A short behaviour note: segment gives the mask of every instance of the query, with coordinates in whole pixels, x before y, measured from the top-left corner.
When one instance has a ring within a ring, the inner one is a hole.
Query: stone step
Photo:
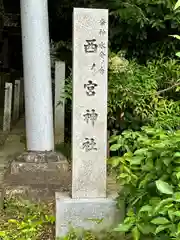
[[[55,193],[58,192],[70,192],[69,185],[68,188],[64,186],[49,184],[50,185],[44,184],[32,184],[30,185],[4,185],[3,192],[3,198],[6,199],[13,198],[11,197],[19,198],[19,197],[27,200],[36,201],[47,201],[54,200],[55,198]]]

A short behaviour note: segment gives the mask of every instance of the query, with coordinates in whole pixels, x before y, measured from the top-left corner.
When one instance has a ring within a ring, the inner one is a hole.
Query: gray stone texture
[[[65,62],[60,61],[56,61],[55,64],[55,107],[54,105],[55,113],[55,141],[56,143],[60,143],[64,142],[65,118],[65,100],[64,96],[65,78]]]
[[[43,152],[37,153],[33,152],[29,153],[27,152],[23,152],[25,146],[21,141],[21,135],[12,134],[14,135],[9,135],[3,148],[1,148],[0,155],[0,189],[3,189],[3,194],[0,200],[3,201],[3,197],[8,198],[12,196],[39,201],[43,200],[45,201],[54,200],[55,196],[55,192],[60,191],[70,191],[71,185],[71,169],[70,169],[66,159],[61,153],[47,152]]]
[[[106,197],[106,169],[107,147],[107,75],[108,53],[108,10],[100,9],[94,9],[74,8],[73,25],[73,105],[73,117],[72,158],[73,162],[72,185],[72,198],[93,198]]]
[[[4,110],[3,127],[3,131],[5,132],[9,132],[11,127],[11,118],[12,102],[12,83],[10,83],[6,82],[5,85],[5,93]]]
[[[49,163],[56,162],[63,163],[64,161],[67,162],[65,156],[62,154],[58,152],[59,153],[52,151],[39,152],[37,151],[28,151],[23,153],[15,159],[16,162],[27,163]]]
[[[18,120],[20,111],[20,85],[21,81],[19,80],[15,80],[14,89],[14,98],[13,113],[13,119],[14,121]]]
[[[38,201],[42,200],[47,201],[54,198],[55,192],[60,191],[69,191],[71,184],[71,171],[68,163],[66,159],[62,154],[53,152],[24,152],[24,153],[14,157],[14,159],[12,155],[10,166],[3,184],[3,189],[4,187],[6,197],[16,196],[16,197],[20,196],[26,199],[30,199]]]
[[[64,194],[57,193],[56,196],[56,237],[61,237],[65,236],[68,232],[70,227],[77,229],[90,230],[98,232],[103,231],[107,231],[114,227],[121,222],[124,216],[124,207],[121,203],[122,209],[117,209],[116,204],[116,195],[111,195],[106,198],[100,198],[78,199],[73,199]]]

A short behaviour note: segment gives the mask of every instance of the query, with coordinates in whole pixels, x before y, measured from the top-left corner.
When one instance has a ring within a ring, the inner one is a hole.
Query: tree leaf
[[[115,151],[119,150],[122,145],[120,144],[113,144],[112,146],[111,144],[110,151]]]
[[[155,233],[156,234],[158,234],[160,232],[164,231],[164,230],[169,228],[172,226],[169,224],[167,225],[161,225],[156,228]]]
[[[142,224],[138,224],[138,227],[142,234],[146,235],[152,233],[156,232],[155,231],[155,226],[153,224],[149,224],[141,223]]]
[[[180,192],[175,192],[173,196],[174,201],[179,202],[180,202]]]
[[[119,178],[124,178],[129,177],[129,174],[125,173],[121,173],[119,176]]]
[[[176,176],[179,181],[180,177],[180,172],[176,173]]]
[[[177,52],[176,55],[178,57],[180,57],[180,52]]]
[[[130,164],[133,165],[140,165],[142,161],[144,158],[144,156],[135,156],[131,159]]]
[[[174,157],[180,157],[180,152],[175,152]]]
[[[180,223],[178,223],[178,228],[177,226],[178,230],[179,231],[177,231],[179,235],[180,231]]]
[[[109,140],[109,144],[110,143],[116,142],[119,138],[119,136],[114,135],[116,136],[111,136]]]
[[[121,157],[113,157],[109,159],[108,158],[108,162],[113,168],[118,166],[120,163],[122,159]]]
[[[159,217],[154,219],[150,222],[156,225],[164,225],[169,223],[169,220],[163,217]]]
[[[140,233],[137,227],[134,227],[132,230],[132,235],[134,240],[139,240],[140,238]]]
[[[131,228],[133,225],[133,223],[128,223],[130,224],[120,224],[117,226],[118,227],[114,229],[114,231],[119,232],[128,232]]]
[[[171,186],[167,183],[161,180],[157,180],[156,182],[156,186],[158,190],[162,193],[167,194],[173,194],[173,190]]]
[[[169,158],[165,157],[167,158],[162,158],[163,161],[166,166],[167,166],[171,163],[172,159],[173,158]]]
[[[158,203],[153,212],[154,212],[154,214],[158,213],[165,205],[173,202],[173,198],[168,198],[164,199]]]
[[[179,40],[180,40],[180,36],[178,35],[170,35],[170,36]]]
[[[178,0],[175,5],[174,10],[175,10],[180,7],[180,0]]]
[[[145,155],[148,150],[147,148],[143,148],[136,150],[134,153],[134,155]]]
[[[148,212],[152,211],[152,206],[148,205],[143,205],[145,206],[141,207],[142,208],[138,211],[141,212]]]
[[[173,215],[179,217],[180,217],[180,211],[177,211],[173,212]]]

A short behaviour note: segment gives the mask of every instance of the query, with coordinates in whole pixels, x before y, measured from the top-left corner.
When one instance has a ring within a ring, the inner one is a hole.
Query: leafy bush
[[[180,96],[179,92],[180,80],[180,66],[178,60],[164,59],[149,62],[145,65],[141,65],[134,61],[128,61],[124,56],[124,52],[120,51],[118,54],[110,53],[109,56],[109,71],[108,94],[108,128],[111,132],[115,130],[121,131],[130,128],[138,131],[143,125],[150,124],[157,127],[170,128],[177,128],[180,124],[179,109],[180,111],[180,103],[178,100]],[[65,97],[70,106],[72,99],[72,75],[66,80]]]
[[[109,0],[105,2],[107,6],[110,10],[110,36],[111,46],[115,51],[120,50],[120,48],[126,49],[128,58],[137,58],[138,61],[145,62],[145,60],[150,59],[159,58],[161,52],[167,56],[172,55],[175,51],[178,41],[172,41],[168,36],[169,34],[173,34],[180,31],[179,21],[180,19],[179,10],[173,11],[175,0],[145,0],[125,0],[123,1]]]
[[[166,56],[173,56],[175,51],[179,46],[178,40],[170,38],[169,35],[179,33],[180,29],[179,23],[180,19],[179,9],[173,11],[175,0],[125,0],[121,1],[115,0],[91,0],[87,1],[75,0],[71,1],[67,0],[51,0],[49,5],[50,21],[50,27],[51,37],[56,41],[62,40],[65,42],[72,41],[72,7],[79,7],[105,8],[109,9],[109,41],[111,49],[115,52],[117,52],[122,49],[126,49],[128,59],[133,59],[135,58],[142,63],[145,63],[149,58],[154,59],[159,59],[162,54]],[[69,63],[71,59],[71,54],[63,48],[60,55],[60,59]],[[60,24],[62,26],[63,36],[59,31]]]
[[[116,157],[112,157],[109,161],[109,163],[116,172],[119,184],[123,186],[123,191],[121,191],[121,198],[124,197],[127,205],[127,213],[124,222],[118,226],[115,230],[121,232],[132,235],[135,240],[141,239],[141,237],[146,235],[152,239],[180,239],[180,186],[179,182],[180,176],[180,131],[165,131],[161,129],[157,129],[143,126],[142,131],[132,132],[134,131],[124,131],[121,135],[111,137],[111,151],[117,151],[118,153]],[[125,193],[122,197],[122,192]]]
[[[168,128],[177,128],[180,123],[179,112],[180,102],[178,101],[179,97],[180,73],[180,66],[178,61],[169,59],[163,59],[149,62],[145,65],[140,65],[135,61],[128,61],[123,57],[121,51],[118,55],[111,53],[109,60],[109,87],[108,110],[109,129],[117,129],[123,130],[129,128],[136,130],[140,129],[140,127],[146,124],[150,124],[154,126]]]

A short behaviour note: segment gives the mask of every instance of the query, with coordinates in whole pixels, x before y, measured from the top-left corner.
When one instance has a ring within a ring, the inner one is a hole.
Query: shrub
[[[134,240],[138,240],[145,235],[154,239],[180,239],[180,186],[179,182],[180,176],[180,131],[165,131],[161,129],[157,129],[143,126],[142,131],[132,132],[134,131],[124,131],[121,135],[111,137],[111,151],[118,151],[118,156],[109,159],[109,163],[116,172],[119,184],[123,186],[123,190],[124,196],[121,192],[120,198],[124,197],[127,205],[127,210],[126,217],[123,223],[118,226],[115,230],[121,232],[132,235]]]

